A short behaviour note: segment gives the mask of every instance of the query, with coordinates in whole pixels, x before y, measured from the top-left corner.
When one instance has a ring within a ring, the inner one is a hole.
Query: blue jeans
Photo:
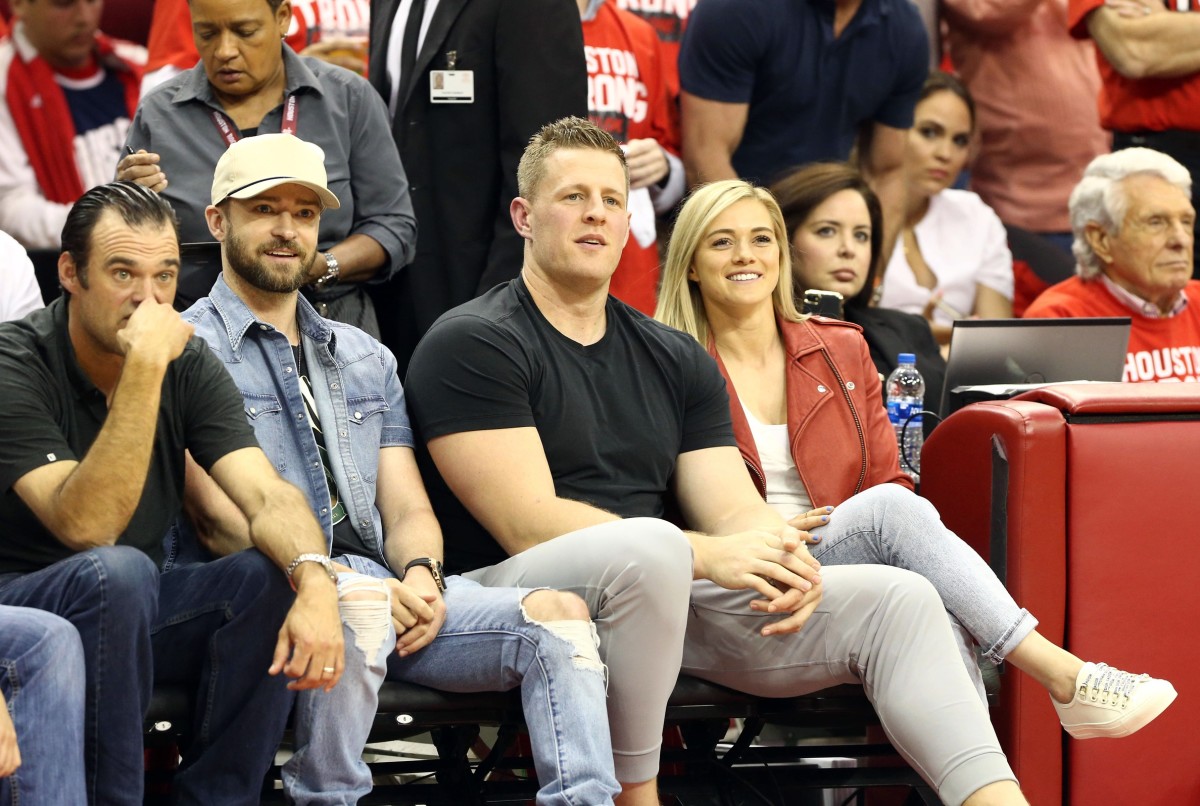
[[[533,591],[513,588],[487,588],[458,576],[449,577],[444,598],[448,617],[434,642],[404,659],[394,652],[389,654],[387,678],[454,692],[507,691],[519,686],[540,787],[535,801],[541,806],[599,806],[610,804],[620,789],[613,771],[613,760],[607,720],[605,684],[602,673],[577,664],[572,645],[526,616],[522,606],[523,598]],[[342,558],[356,570],[378,576],[390,576],[389,570],[363,557]]]
[[[811,530],[822,542],[809,546],[810,553],[824,565],[879,564],[911,570],[932,582],[953,621],[962,625],[969,637],[956,628],[955,633],[970,672],[975,665],[974,646],[963,646],[972,638],[980,645],[984,657],[998,665],[1015,646],[1034,630],[1038,621],[1026,610],[1020,607],[984,560],[972,548],[944,526],[936,509],[927,500],[898,485],[886,484],[867,489],[837,506],[827,525]]]
[[[371,771],[361,758],[378,709],[378,691],[385,678],[388,656],[395,651],[396,636],[386,601],[379,602],[382,606],[380,623],[375,625],[373,614],[368,616],[367,625],[347,616],[345,599],[341,602],[345,651],[343,674],[338,684],[329,692],[317,689],[298,692],[293,722],[296,752],[282,767],[281,775],[286,799],[296,806],[352,806],[372,790]],[[342,573],[338,575],[339,597],[343,597],[362,575]],[[350,565],[348,558],[336,557],[335,561]]]
[[[267,675],[279,628],[294,598],[283,574],[260,552],[249,550],[205,564],[184,566],[160,575],[149,557],[136,549],[118,546],[87,550],[33,573],[0,578],[0,604],[24,605],[56,613],[75,625],[83,646],[86,671],[84,738],[88,801],[94,804],[141,804],[143,789],[142,723],[154,682],[176,683],[196,687],[196,707],[192,738],[175,781],[176,800],[181,803],[257,804],[262,782],[282,735],[293,697],[284,679]]]
[[[34,609],[0,606],[0,683],[16,733],[22,763],[14,774],[0,780],[0,806],[17,806],[21,804],[79,804],[85,801],[83,739],[84,715],[84,657],[78,634],[70,624],[57,616]]]

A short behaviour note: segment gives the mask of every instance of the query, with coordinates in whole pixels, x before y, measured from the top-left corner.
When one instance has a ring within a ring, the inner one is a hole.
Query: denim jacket
[[[382,448],[414,445],[394,356],[387,348],[357,328],[322,318],[303,297],[297,297],[297,314],[309,379],[312,386],[331,467],[352,525],[377,562],[384,563],[381,517],[375,505],[379,455]],[[224,363],[244,397],[245,412],[265,453],[284,478],[304,491],[325,533],[328,547],[333,544],[329,491],[314,435],[306,417],[293,354],[286,335],[257,319],[220,276],[208,297],[200,300],[182,315]]]

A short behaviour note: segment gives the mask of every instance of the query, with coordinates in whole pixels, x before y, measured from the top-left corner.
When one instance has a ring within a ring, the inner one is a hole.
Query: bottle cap
[[[898,358],[898,364],[915,364],[915,354],[911,353],[899,353]]]

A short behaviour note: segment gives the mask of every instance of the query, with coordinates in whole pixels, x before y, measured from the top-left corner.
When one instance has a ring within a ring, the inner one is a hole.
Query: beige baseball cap
[[[228,198],[249,199],[282,184],[298,184],[309,188],[318,195],[324,208],[335,209],[341,207],[338,198],[328,189],[323,150],[318,146],[286,133],[272,133],[243,138],[229,146],[216,165],[211,191],[212,204],[218,204]]]

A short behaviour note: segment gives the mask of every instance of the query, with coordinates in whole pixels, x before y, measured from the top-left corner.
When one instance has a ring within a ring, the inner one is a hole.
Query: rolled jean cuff
[[[950,770],[937,786],[937,794],[944,803],[950,806],[960,806],[973,794],[985,786],[1002,781],[1018,781],[1012,771],[1003,752],[997,751],[988,751],[972,757]]]
[[[1018,619],[1013,625],[1002,637],[989,647],[982,648],[982,657],[996,665],[1001,664],[1012,650],[1037,628],[1038,620],[1025,609],[1021,609]]]

